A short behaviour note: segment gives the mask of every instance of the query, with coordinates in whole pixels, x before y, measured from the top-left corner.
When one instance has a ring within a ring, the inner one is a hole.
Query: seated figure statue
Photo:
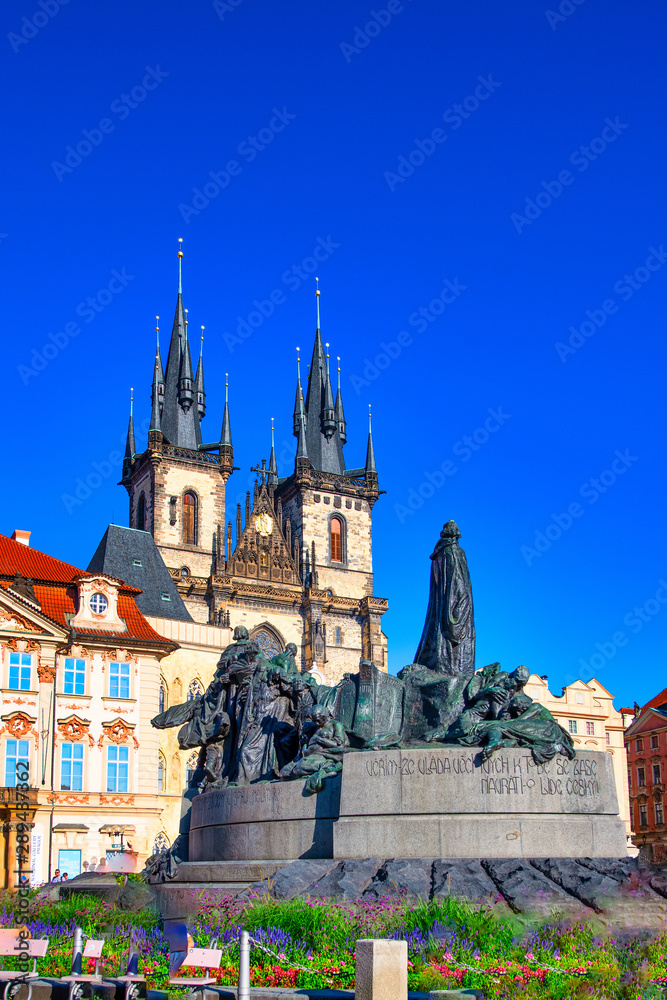
[[[309,794],[321,791],[325,780],[342,770],[342,757],[349,745],[343,725],[339,722],[334,720],[329,709],[324,706],[315,704],[310,711],[310,726],[304,726],[302,738],[302,747],[296,759],[281,769],[280,777],[284,779],[306,777],[305,789]]]
[[[466,735],[471,727],[484,720],[498,718],[506,709],[513,697],[521,692],[530,675],[525,666],[519,666],[511,673],[501,670],[498,662],[486,666],[471,678],[464,691],[465,709],[452,725],[433,730],[424,737],[428,742],[444,740],[448,742],[459,742],[461,737]]]

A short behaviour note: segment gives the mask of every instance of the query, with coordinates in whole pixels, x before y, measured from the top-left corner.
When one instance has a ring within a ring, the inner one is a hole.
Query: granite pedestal
[[[350,859],[376,857],[424,858],[621,857],[626,853],[625,829],[619,815],[611,758],[607,753],[578,751],[573,762],[559,756],[545,765],[536,765],[528,750],[511,749],[496,753],[483,764],[476,749],[444,748],[351,753],[345,756],[342,773],[327,781],[320,795],[306,795],[303,781],[279,782],[219,790],[196,797],[191,806],[190,861],[208,861],[319,858]]]

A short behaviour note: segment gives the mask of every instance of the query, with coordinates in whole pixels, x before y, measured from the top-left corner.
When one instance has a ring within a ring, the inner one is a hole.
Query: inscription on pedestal
[[[449,755],[444,751],[418,756],[403,756],[399,759],[385,755],[369,757],[365,760],[365,771],[368,776],[375,779],[414,778],[418,780],[420,775],[473,776],[478,782],[479,792],[483,795],[502,795],[523,794],[533,790],[544,796],[576,796],[592,798],[600,795],[600,784],[597,778],[598,761],[591,759],[576,759],[572,761],[559,757],[548,763],[536,764],[530,754],[511,757],[499,754],[478,765],[475,761],[477,753]]]

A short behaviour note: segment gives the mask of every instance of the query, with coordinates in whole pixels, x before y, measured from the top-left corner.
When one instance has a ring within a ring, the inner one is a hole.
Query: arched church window
[[[184,494],[183,499],[182,538],[184,544],[197,545],[197,498],[193,491],[189,491]]]
[[[343,562],[344,526],[341,518],[335,516],[330,519],[330,556],[332,562]]]
[[[199,753],[196,751],[190,755],[186,764],[186,786],[190,787],[198,767],[199,759]]]
[[[266,628],[260,628],[252,632],[251,639],[258,644],[265,658],[269,659],[281,652],[282,648],[276,636]]]
[[[163,713],[167,707],[167,693],[165,681],[161,678],[160,682],[159,693],[159,713]]]
[[[193,701],[204,693],[203,688],[201,683],[198,679],[194,679],[196,680],[191,681],[188,688],[187,701]]]
[[[145,494],[142,492],[139,497],[137,508],[137,529],[143,531],[145,530],[145,524],[146,520],[145,515]]]
[[[170,848],[169,840],[164,832],[160,832],[155,838],[153,848],[153,853],[156,854],[164,853]]]

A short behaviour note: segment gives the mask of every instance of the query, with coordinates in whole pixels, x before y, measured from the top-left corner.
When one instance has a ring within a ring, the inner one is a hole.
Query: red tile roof
[[[643,706],[642,712],[649,708],[658,708],[666,703],[667,703],[667,687],[657,695]]]
[[[35,596],[41,605],[41,613],[61,627],[69,629],[68,618],[76,614],[78,607],[78,589],[74,581],[81,577],[93,577],[100,574],[91,574],[13,540],[0,534],[0,587],[8,590],[16,574],[33,579]],[[133,639],[171,645],[175,645],[155,631],[146,620],[135,603],[134,595],[141,593],[139,589],[126,585],[121,581],[118,600],[118,615],[127,623],[127,631],[120,633],[98,630],[77,629],[77,634],[112,638]],[[14,598],[31,606],[21,595],[11,594]]]

